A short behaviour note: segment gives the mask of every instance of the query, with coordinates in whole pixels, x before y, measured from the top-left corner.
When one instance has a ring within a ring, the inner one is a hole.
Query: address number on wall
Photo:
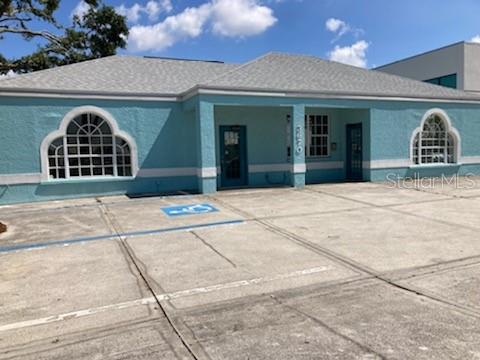
[[[302,126],[297,126],[295,129],[295,142],[296,154],[299,155],[302,153],[303,149],[302,129],[301,127]]]

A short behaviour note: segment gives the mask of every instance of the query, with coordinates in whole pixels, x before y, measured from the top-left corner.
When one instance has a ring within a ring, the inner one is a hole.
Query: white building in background
[[[454,44],[414,56],[381,66],[375,69],[384,72],[411,78],[417,80],[423,81],[467,91],[480,93],[480,44],[468,42],[460,42]]]

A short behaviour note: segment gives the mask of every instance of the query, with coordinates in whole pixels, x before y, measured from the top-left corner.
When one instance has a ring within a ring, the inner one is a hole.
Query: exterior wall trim
[[[461,164],[480,164],[480,156],[465,156],[461,158]]]
[[[292,165],[288,163],[282,164],[261,164],[249,165],[248,169],[249,173],[273,172],[292,171]],[[321,162],[309,162],[305,163],[306,171],[315,170],[340,169],[343,169],[344,165],[344,161],[323,161]]]
[[[37,184],[41,182],[41,178],[42,174],[40,173],[19,173],[17,174],[6,174],[0,175],[0,185],[8,185],[29,184]]]
[[[306,167],[305,163],[296,163],[292,165],[291,169],[292,173],[297,174],[302,174],[306,173]]]
[[[281,172],[290,171],[291,169],[291,164],[285,163],[282,163],[278,164],[259,164],[249,165],[248,168],[248,172],[251,173],[274,172]]]
[[[366,169],[380,169],[399,168],[403,168],[412,166],[412,163],[410,159],[385,159],[383,160],[377,160],[363,161],[363,168]]]
[[[179,102],[183,102],[195,96],[203,94],[210,95],[230,95],[245,96],[297,98],[352,100],[413,102],[426,102],[447,103],[470,104],[480,104],[480,100],[472,99],[453,99],[420,97],[396,96],[383,96],[364,94],[365,95],[353,94],[340,94],[302,91],[294,92],[284,92],[273,89],[263,91],[259,90],[237,89],[219,89],[193,88],[181,94],[168,96],[151,94],[137,94],[107,93],[103,94],[99,93],[70,93],[62,91],[62,93],[30,90],[31,91],[23,91],[20,89],[0,89],[0,96],[11,97],[59,98],[68,99],[114,100],[150,101]]]
[[[368,94],[359,94],[337,93],[300,91],[292,92],[284,92],[273,89],[258,90],[240,89],[213,89],[198,87],[183,93],[180,99],[184,101],[197,95],[222,95],[245,96],[271,97],[296,98],[327,99],[333,100],[337,99],[342,100],[394,101],[403,102],[426,102],[447,103],[470,104],[480,104],[480,100],[461,98],[455,99],[432,97],[412,97],[399,95],[395,96],[383,96]]]
[[[307,162],[306,165],[307,170],[311,170],[330,169],[343,169],[344,167],[344,162],[342,161],[325,161],[321,162]]]
[[[218,171],[217,167],[205,167],[201,168],[197,168],[197,176],[200,178],[215,178],[217,175]]]
[[[180,167],[176,168],[149,168],[139,169],[138,174],[137,172],[137,177],[145,178],[168,177],[194,176],[198,175],[197,174],[197,167]]]
[[[23,91],[20,89],[7,90],[3,89],[0,92],[0,96],[11,97],[23,97],[46,98],[76,99],[106,100],[121,100],[144,101],[156,101],[175,102],[182,101],[181,97],[174,95],[170,96],[138,94],[139,95],[124,93],[126,94],[111,94],[107,93],[103,94],[99,93],[70,93],[62,91],[62,93],[43,91],[34,91],[36,90]]]

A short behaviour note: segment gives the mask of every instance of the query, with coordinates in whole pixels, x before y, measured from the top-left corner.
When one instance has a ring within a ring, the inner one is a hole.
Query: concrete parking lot
[[[190,195],[130,199],[124,196],[106,197],[16,205],[0,207],[0,221],[8,225],[8,231],[0,236],[0,359],[428,359],[480,359],[480,179],[469,178],[453,183],[434,182],[429,184],[350,183],[315,185],[304,188],[253,189],[222,191],[210,196]],[[210,212],[188,210],[188,205],[207,204],[219,210]],[[169,217],[162,209],[185,204],[187,210]]]

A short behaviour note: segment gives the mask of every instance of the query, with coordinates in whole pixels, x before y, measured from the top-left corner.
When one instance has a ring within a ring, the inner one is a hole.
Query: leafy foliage
[[[97,0],[83,0],[89,9],[83,14],[73,16],[72,23],[69,27],[65,27],[58,23],[53,14],[60,5],[60,0],[0,0],[0,42],[5,34],[15,34],[27,41],[37,38],[44,40],[42,45],[32,54],[17,59],[9,60],[0,54],[0,74],[12,70],[18,73],[29,72],[106,56],[115,55],[117,48],[125,48],[128,31],[125,17],[116,13],[113,7],[105,5]],[[33,20],[40,20],[47,27],[55,29],[55,33],[45,30],[35,30],[30,27]]]

